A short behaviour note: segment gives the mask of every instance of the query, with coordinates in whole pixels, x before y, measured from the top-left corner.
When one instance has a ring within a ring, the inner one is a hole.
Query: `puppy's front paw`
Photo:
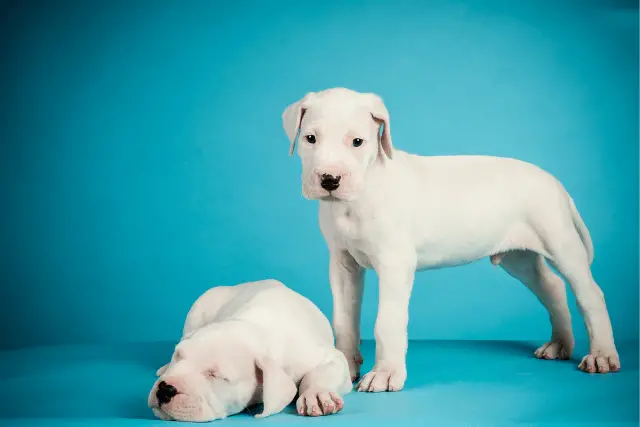
[[[399,391],[403,388],[407,376],[406,372],[406,368],[402,367],[396,368],[383,367],[379,368],[374,367],[374,369],[365,375],[356,386],[358,392],[374,392],[395,391]]]
[[[618,354],[614,351],[608,352],[595,352],[593,351],[584,357],[578,367],[581,371],[588,373],[598,373],[605,374],[611,372],[618,372],[621,366]]]
[[[318,416],[334,414],[343,409],[344,405],[344,400],[335,392],[331,392],[309,390],[300,395],[296,403],[297,413],[303,416]]]

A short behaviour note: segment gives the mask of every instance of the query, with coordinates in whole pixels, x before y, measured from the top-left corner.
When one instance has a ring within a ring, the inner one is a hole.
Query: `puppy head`
[[[308,199],[328,199],[355,200],[363,184],[368,169],[375,161],[384,161],[391,158],[393,154],[388,111],[379,97],[371,93],[359,93],[345,88],[336,88],[314,93],[309,93],[301,100],[287,107],[283,114],[283,126],[290,140],[290,154],[294,153],[296,138],[298,142],[298,152],[301,158],[303,167],[302,186],[303,195]]]
[[[250,405],[264,400],[264,412],[258,416],[266,416],[281,410],[292,400],[297,390],[293,381],[267,359],[259,356],[242,342],[218,332],[195,334],[177,345],[170,363],[161,369],[160,374],[153,386],[149,395],[148,402],[157,418],[168,420],[205,422],[223,418],[242,411]]]

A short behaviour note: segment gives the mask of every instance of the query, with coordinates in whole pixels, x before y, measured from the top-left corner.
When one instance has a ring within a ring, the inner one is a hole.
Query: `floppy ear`
[[[293,155],[295,147],[295,143],[300,127],[304,112],[310,99],[313,95],[313,91],[306,94],[304,98],[288,106],[284,111],[282,116],[283,126],[286,133],[290,141],[290,148],[289,155]]]
[[[156,376],[159,377],[165,373],[171,364],[176,362],[181,357],[178,349],[178,345],[176,345],[176,346],[173,353],[172,354],[170,362],[159,368],[156,373]]]
[[[156,373],[156,376],[159,377],[165,373],[169,366],[169,364],[165,364],[165,365],[158,369]]]
[[[291,403],[297,393],[297,389],[296,385],[290,377],[271,359],[267,357],[262,357],[256,361],[256,365],[258,372],[258,380],[262,379],[263,399],[263,412],[254,416],[257,418],[263,418],[281,412],[285,407]]]
[[[388,158],[391,159],[393,152],[393,148],[390,129],[390,123],[389,114],[382,100],[379,96],[372,93],[366,94],[371,114],[373,118],[376,122],[380,122],[383,130],[380,141],[381,147]]]

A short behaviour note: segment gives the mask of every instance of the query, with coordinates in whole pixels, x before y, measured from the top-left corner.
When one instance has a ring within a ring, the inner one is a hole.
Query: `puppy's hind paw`
[[[551,341],[546,343],[537,349],[534,354],[536,358],[540,359],[553,360],[557,359],[564,360],[568,360],[570,357],[573,350],[571,346],[563,344],[562,342],[555,341]]]
[[[375,369],[365,375],[356,386],[358,392],[374,392],[399,391],[403,389],[406,378],[406,371],[401,369],[395,370],[377,370]]]

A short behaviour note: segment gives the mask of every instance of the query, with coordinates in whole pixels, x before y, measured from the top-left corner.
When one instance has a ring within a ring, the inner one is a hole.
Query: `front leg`
[[[352,381],[358,380],[360,373],[360,367],[363,361],[360,351],[360,330],[361,310],[364,281],[364,271],[346,250],[334,249],[330,251],[330,269],[329,273],[333,299],[333,326],[336,337],[336,348],[342,352],[347,360]]]
[[[342,396],[350,391],[352,387],[347,361],[343,353],[332,347],[330,353],[323,363],[304,375],[299,387],[299,397],[296,403],[297,412],[301,415],[312,416],[329,415],[339,412],[344,406],[344,402]]]
[[[407,330],[408,322],[408,307],[414,279],[416,264],[415,255],[398,256],[397,252],[393,256],[380,259],[374,266],[379,278],[379,307],[374,332],[376,343],[376,362],[373,370],[365,375],[358,385],[358,391],[365,392],[398,391],[402,389],[407,376],[406,365],[406,354],[408,346]]]

